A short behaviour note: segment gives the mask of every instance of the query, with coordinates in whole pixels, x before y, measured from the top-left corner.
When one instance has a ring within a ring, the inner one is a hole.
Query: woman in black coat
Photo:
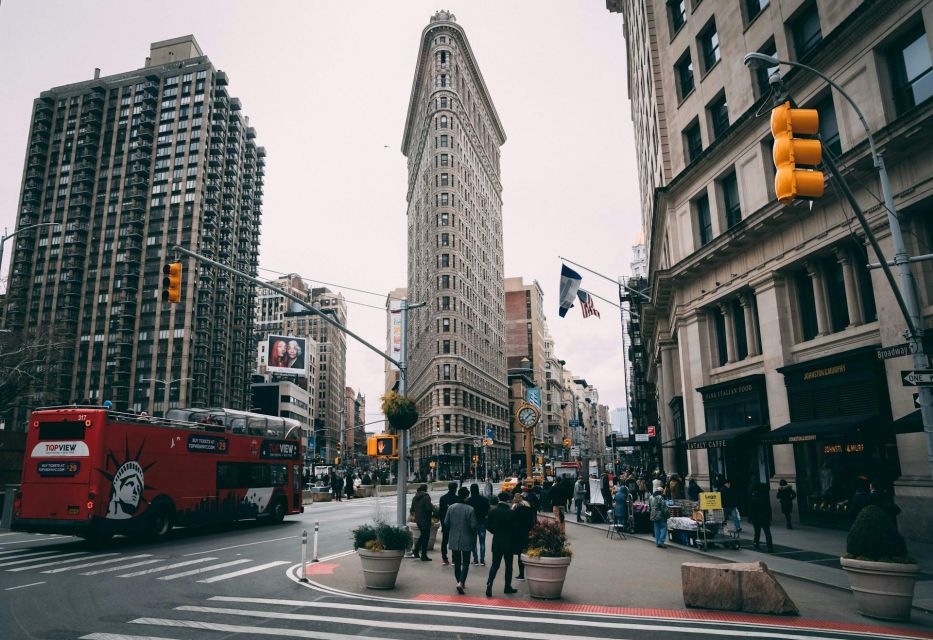
[[[773,544],[770,526],[772,518],[772,513],[769,493],[766,485],[762,483],[756,483],[752,489],[749,502],[750,517],[754,530],[754,547],[756,550],[760,548],[760,536],[763,529],[766,539],[767,551],[773,553]]]

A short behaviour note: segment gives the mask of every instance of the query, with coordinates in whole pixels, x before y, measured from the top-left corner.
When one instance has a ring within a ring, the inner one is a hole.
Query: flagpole
[[[641,292],[631,288],[622,283],[618,280],[611,278],[562,256],[557,256],[562,260],[579,267],[593,274],[603,278],[611,282],[615,285],[623,287],[627,290],[640,295],[650,302],[651,302],[651,298],[647,295]]]
[[[622,307],[600,296],[595,294],[590,291],[580,288],[579,291],[586,293],[591,296],[609,304],[621,310],[622,310]]]

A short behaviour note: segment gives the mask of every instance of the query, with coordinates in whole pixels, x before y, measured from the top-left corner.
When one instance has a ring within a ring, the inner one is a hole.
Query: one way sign
[[[928,369],[924,370],[902,370],[901,373],[903,386],[933,386],[933,370]]]

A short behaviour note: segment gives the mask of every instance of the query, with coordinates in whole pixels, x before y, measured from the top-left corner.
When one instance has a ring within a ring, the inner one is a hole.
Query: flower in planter
[[[905,540],[900,534],[892,517],[885,512],[881,507],[874,505],[868,505],[861,510],[850,529],[847,539],[847,552],[844,557],[851,559],[908,564],[914,564],[916,561],[908,556]]]
[[[407,527],[392,526],[384,522],[378,522],[374,524],[363,524],[352,530],[354,549],[364,548],[370,551],[397,550],[406,550],[411,544],[411,534]]]
[[[381,409],[392,427],[398,430],[404,430],[408,429],[414,425],[418,418],[418,412],[415,402],[410,398],[402,395],[394,391],[389,391],[382,398],[382,402]]]
[[[566,536],[561,530],[558,523],[548,520],[541,520],[529,531],[528,547],[525,554],[530,557],[568,557],[572,555]]]

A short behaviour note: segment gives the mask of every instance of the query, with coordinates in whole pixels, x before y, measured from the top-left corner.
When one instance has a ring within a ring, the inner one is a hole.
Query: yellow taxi
[[[501,491],[510,492],[514,490],[516,486],[518,486],[520,482],[519,478],[515,477],[511,477],[503,480],[501,487]]]

